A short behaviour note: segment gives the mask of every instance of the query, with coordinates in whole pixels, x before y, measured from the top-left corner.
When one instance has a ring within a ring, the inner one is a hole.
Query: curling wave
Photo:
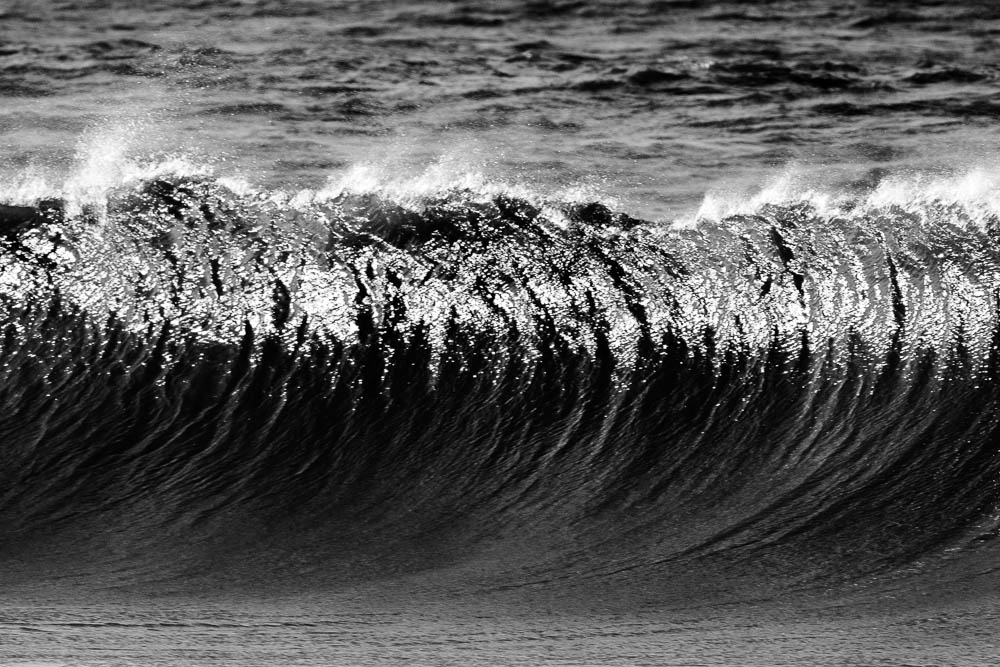
[[[41,541],[79,555],[113,543],[116,562],[154,577],[181,567],[175,555],[200,553],[202,569],[224,548],[277,551],[320,572],[344,567],[363,577],[374,553],[409,549],[418,568],[449,543],[454,559],[496,540],[535,544],[518,568],[495,576],[523,582],[541,577],[598,577],[659,571],[679,562],[773,557],[803,575],[891,570],[934,555],[981,548],[997,530],[1000,339],[1000,226],[954,202],[823,207],[808,201],[766,205],[680,229],[638,220],[598,203],[548,202],[456,189],[405,202],[371,192],[302,197],[235,190],[207,177],[159,177],[112,191],[102,206],[69,206],[57,199],[0,208],[0,297],[3,301],[0,400],[5,465],[0,471],[0,529],[8,556]]]

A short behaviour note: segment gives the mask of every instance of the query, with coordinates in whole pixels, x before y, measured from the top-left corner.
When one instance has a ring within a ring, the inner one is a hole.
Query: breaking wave
[[[0,471],[0,528],[4,553],[14,557],[42,544],[58,553],[103,554],[124,571],[158,578],[185,567],[212,568],[226,550],[240,550],[246,566],[373,575],[378,554],[408,553],[403,570],[464,557],[489,543],[533,543],[517,566],[493,573],[499,582],[647,575],[680,562],[776,558],[788,572],[806,577],[893,571],[931,557],[980,548],[997,534],[1000,337],[1000,227],[988,201],[912,195],[888,181],[861,200],[770,197],[680,226],[639,220],[599,202],[560,201],[470,183],[409,193],[341,188],[290,195],[243,187],[199,173],[140,173],[86,201],[58,192],[0,206],[0,420],[5,464]]]

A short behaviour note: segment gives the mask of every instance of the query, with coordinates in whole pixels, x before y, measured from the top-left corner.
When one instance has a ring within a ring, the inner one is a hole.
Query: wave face
[[[540,202],[507,194],[457,189],[406,201],[373,192],[292,198],[271,192],[239,192],[209,178],[162,177],[113,191],[101,206],[43,200],[31,207],[0,207],[0,291],[3,301],[0,400],[5,465],[0,470],[0,541],[8,561],[67,557],[78,576],[162,580],[192,571],[230,570],[236,552],[242,569],[290,573],[304,581],[364,578],[459,563],[503,545],[504,563],[484,558],[479,576],[498,585],[631,576],[640,581],[682,564],[774,562],[797,581],[896,572],[929,559],[986,548],[997,530],[1000,338],[999,224],[958,204],[772,204],[680,229],[651,224],[596,204]]]

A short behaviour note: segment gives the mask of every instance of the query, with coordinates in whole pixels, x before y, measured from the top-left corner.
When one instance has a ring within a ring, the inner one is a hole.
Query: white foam
[[[170,155],[157,158],[139,158],[135,156],[139,145],[139,135],[147,129],[143,124],[126,123],[105,127],[86,136],[77,151],[76,166],[64,182],[61,193],[70,211],[85,205],[103,207],[111,191],[137,183],[169,175],[179,177],[203,177],[212,174],[212,169],[183,155]]]
[[[166,176],[184,177],[209,176],[212,172],[211,167],[181,153],[151,155],[150,147],[159,135],[155,118],[138,115],[106,120],[83,134],[78,141],[71,163],[67,166],[36,164],[6,172],[0,179],[0,202],[29,205],[43,198],[62,198],[71,214],[76,214],[86,206],[99,211],[103,210],[110,192],[136,183]]]
[[[4,178],[0,186],[0,201],[17,205],[29,205],[43,198],[51,197],[56,193],[56,189],[52,185],[49,178],[35,168],[30,168],[9,178]]]
[[[956,205],[984,215],[997,215],[1000,211],[1000,170],[989,170],[979,168],[963,173],[943,176],[919,175],[889,178],[881,182],[864,204],[873,208],[883,208],[895,206],[906,208],[921,204]]]
[[[887,177],[866,193],[839,191],[832,186],[821,184],[816,174],[790,168],[766,182],[756,190],[716,188],[707,193],[694,215],[682,217],[672,223],[673,228],[689,228],[705,221],[718,222],[730,216],[757,212],[767,205],[810,204],[821,216],[832,216],[897,208],[921,215],[939,207],[959,207],[971,222],[983,224],[1000,216],[1000,167],[992,168],[974,167],[961,172],[937,173],[908,172]]]
[[[355,165],[342,172],[331,175],[326,185],[317,191],[305,190],[291,198],[292,205],[302,206],[312,202],[325,202],[347,195],[373,194],[407,208],[421,209],[428,201],[459,193],[463,201],[486,202],[502,195],[522,200],[541,208],[558,203],[585,203],[599,201],[612,208],[617,206],[618,200],[607,196],[594,184],[574,184],[562,187],[543,189],[534,183],[516,182],[487,175],[484,171],[468,168],[460,161],[442,158],[419,171],[402,173],[396,168],[374,163]]]
[[[447,165],[435,162],[420,173],[399,175],[376,165],[356,165],[340,175],[332,176],[325,187],[315,193],[314,199],[318,201],[334,199],[343,195],[374,194],[390,199],[399,205],[417,207],[428,200],[454,192],[468,193],[475,198],[488,199],[500,194],[510,194],[515,196],[530,197],[532,193],[527,189],[500,182],[492,182],[481,173],[472,171],[451,171]]]

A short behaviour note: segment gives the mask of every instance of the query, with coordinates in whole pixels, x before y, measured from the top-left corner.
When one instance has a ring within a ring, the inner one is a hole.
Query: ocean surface
[[[0,666],[265,665],[984,665],[1000,663],[1000,12],[992,2],[351,2],[252,0],[165,2],[9,0],[0,4]]]

